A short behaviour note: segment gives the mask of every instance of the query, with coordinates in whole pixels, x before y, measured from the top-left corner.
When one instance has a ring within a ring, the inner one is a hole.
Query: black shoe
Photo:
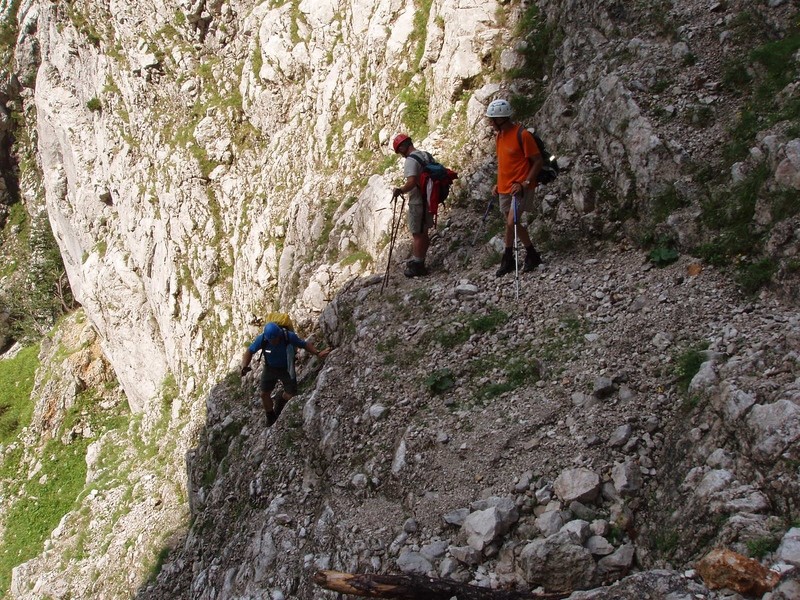
[[[415,261],[413,260],[408,262],[404,271],[404,275],[410,278],[427,275],[428,272],[423,262]]]
[[[268,411],[266,414],[266,419],[267,427],[271,427],[277,421],[278,415],[273,411]]]
[[[524,263],[523,272],[530,272],[536,269],[542,262],[541,256],[539,254],[536,250],[529,250],[526,255]]]
[[[496,277],[500,277],[515,270],[515,261],[513,255],[510,257],[504,255],[501,261],[500,267],[496,272]]]
[[[287,401],[283,398],[282,394],[273,399],[273,405],[276,418],[279,416],[287,403]]]

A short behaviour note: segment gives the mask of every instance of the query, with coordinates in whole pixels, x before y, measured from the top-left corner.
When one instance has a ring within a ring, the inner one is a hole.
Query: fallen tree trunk
[[[419,576],[366,574],[351,574],[328,570],[317,572],[313,577],[314,583],[319,586],[340,593],[372,598],[382,598],[398,600],[449,600],[455,596],[459,600],[532,600],[565,598],[570,593],[541,593],[495,590],[450,581]]]

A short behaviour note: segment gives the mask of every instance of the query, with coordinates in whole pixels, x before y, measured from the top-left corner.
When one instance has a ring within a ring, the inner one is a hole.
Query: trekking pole
[[[380,295],[382,295],[384,289],[387,283],[388,283],[393,247],[395,243],[397,233],[399,230],[399,223],[402,218],[402,213],[404,208],[405,196],[401,194],[402,200],[400,214],[400,219],[396,219],[396,197],[393,197],[393,208],[392,225],[390,231],[390,246],[386,270],[380,290]]]
[[[515,285],[516,299],[519,299],[520,286],[519,277],[519,255],[517,231],[518,219],[518,214],[517,195],[512,195],[512,204],[514,227],[514,248],[515,270]]]
[[[482,218],[480,226],[476,231],[472,241],[472,246],[474,246],[480,233],[484,230],[486,221],[494,202],[494,195],[492,195]]]

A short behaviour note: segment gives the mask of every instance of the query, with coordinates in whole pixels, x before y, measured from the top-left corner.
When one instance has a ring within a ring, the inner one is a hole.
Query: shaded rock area
[[[695,276],[685,275],[694,261],[685,257],[666,269],[652,268],[641,251],[608,244],[590,253],[549,253],[538,271],[522,276],[520,300],[515,299],[513,275],[501,280],[480,265],[492,251],[488,244],[452,254],[442,250],[470,236],[473,216],[453,213],[433,242],[434,271],[426,279],[406,280],[394,264],[387,291],[379,295],[381,277],[357,279],[323,314],[323,336],[338,343],[324,364],[305,363],[310,387],[290,404],[275,427],[265,431],[261,406],[223,385],[210,396],[208,438],[191,456],[195,524],[184,547],[171,556],[156,584],[141,591],[141,598],[164,598],[192,590],[197,597],[209,597],[207,588],[248,597],[267,587],[290,597],[316,597],[308,578],[317,568],[355,572],[399,572],[441,577],[492,588],[574,592],[571,598],[639,598],[703,594],[707,598],[726,597],[724,591],[709,590],[692,566],[718,543],[745,553],[754,540],[784,538],[783,551],[762,556],[766,568],[777,564],[774,583],[791,572],[793,499],[799,491],[792,462],[759,462],[759,451],[768,442],[789,459],[798,430],[790,419],[781,427],[740,428],[756,406],[769,407],[795,394],[796,344],[800,322],[793,308],[776,303],[766,294],[760,299],[742,297],[720,272],[708,266]],[[758,399],[729,423],[716,397],[734,387]],[[616,382],[616,390],[603,398],[591,393],[600,376]],[[200,485],[213,457],[221,467],[212,485]],[[264,540],[282,551],[262,567]],[[454,293],[466,280],[479,289],[473,296]],[[681,373],[688,355],[697,357],[696,372]],[[451,383],[440,390],[435,383],[446,371]]]

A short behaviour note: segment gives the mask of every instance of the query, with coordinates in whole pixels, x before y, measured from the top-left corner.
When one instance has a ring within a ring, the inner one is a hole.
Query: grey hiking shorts
[[[535,205],[534,204],[535,188],[528,188],[521,197],[518,197],[518,216],[525,212],[532,213],[534,210]],[[511,207],[512,196],[509,194],[499,194],[500,204],[500,208],[503,214],[507,215]]]
[[[433,226],[433,217],[426,209],[423,203],[413,203],[409,202],[407,215],[408,219],[407,222],[409,230],[413,234],[422,234]]]

